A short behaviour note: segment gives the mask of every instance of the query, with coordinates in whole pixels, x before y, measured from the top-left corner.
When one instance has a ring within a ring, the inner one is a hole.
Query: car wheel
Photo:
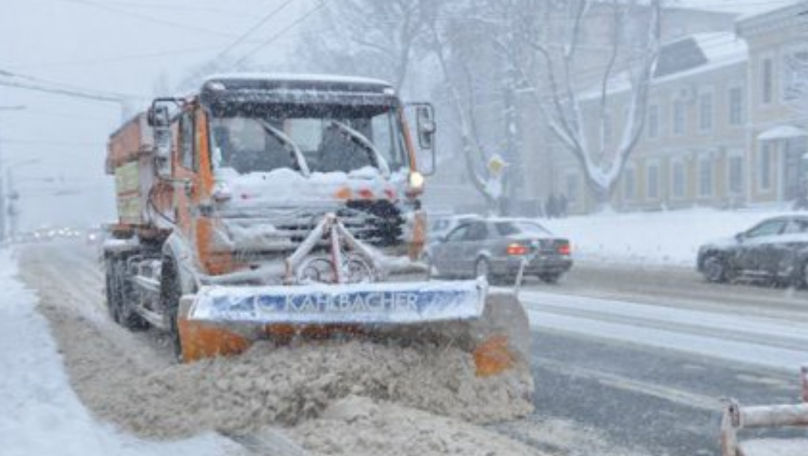
[[[488,260],[484,258],[479,258],[475,264],[475,277],[484,276],[489,283],[493,282],[492,281],[492,276],[491,271],[490,264]]]
[[[539,277],[542,281],[548,284],[553,284],[557,283],[561,275],[562,274],[554,273],[547,273],[543,274],[540,274]]]
[[[703,268],[703,274],[707,281],[715,283],[726,282],[727,280],[728,274],[726,262],[717,255],[711,255],[704,261]]]
[[[792,285],[796,288],[808,288],[808,261],[806,261],[799,265],[795,274],[792,281]]]

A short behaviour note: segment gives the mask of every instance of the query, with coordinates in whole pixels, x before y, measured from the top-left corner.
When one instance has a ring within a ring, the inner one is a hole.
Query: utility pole
[[[0,172],[0,244],[6,240],[6,200],[4,190],[4,183],[2,179],[2,173]],[[18,106],[0,106],[0,111],[15,111],[24,110],[25,106],[16,105]],[[2,154],[2,144],[0,144],[0,169],[1,171],[3,163]]]

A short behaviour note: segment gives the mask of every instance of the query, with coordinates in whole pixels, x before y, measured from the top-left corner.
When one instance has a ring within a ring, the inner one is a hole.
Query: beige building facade
[[[802,106],[807,106],[808,62],[808,0],[764,14],[739,18],[736,32],[698,33],[669,42],[663,47],[660,59],[675,63],[664,73],[655,77],[650,94],[644,130],[626,165],[613,193],[612,204],[618,210],[634,211],[703,206],[726,208],[772,204],[786,204],[805,195],[808,184],[808,113]],[[555,145],[553,152],[554,193],[566,195],[571,213],[587,213],[596,208],[580,169],[567,150]],[[602,135],[612,151],[622,131],[630,89],[615,82],[617,87],[609,90],[610,115]],[[586,124],[599,125],[598,100],[582,96]],[[588,139],[593,145],[601,140],[600,127],[588,130]]]

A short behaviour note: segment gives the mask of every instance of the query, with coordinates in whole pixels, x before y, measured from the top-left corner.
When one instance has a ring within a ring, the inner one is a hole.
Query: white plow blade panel
[[[444,281],[381,283],[368,283],[333,285],[317,284],[294,286],[237,287],[233,286],[205,286],[194,297],[189,313],[189,319],[209,322],[330,324],[349,323],[376,324],[398,324],[478,318],[482,315],[487,288],[485,281]]]

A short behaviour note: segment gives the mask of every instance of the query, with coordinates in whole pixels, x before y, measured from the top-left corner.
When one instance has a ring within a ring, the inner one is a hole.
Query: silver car
[[[539,224],[531,220],[499,218],[471,220],[460,224],[446,235],[429,246],[428,259],[437,275],[445,277],[467,277],[484,276],[492,282],[502,279],[515,277],[523,260],[527,260],[524,275],[534,275],[548,283],[556,282],[572,265],[570,244],[568,239],[554,236]]]

